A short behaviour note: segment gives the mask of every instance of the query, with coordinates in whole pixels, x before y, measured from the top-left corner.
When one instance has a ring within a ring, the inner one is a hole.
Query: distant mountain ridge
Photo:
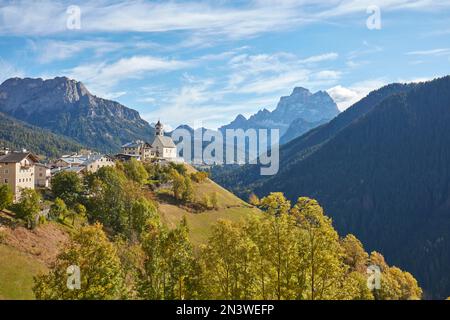
[[[25,78],[12,78],[7,80],[0,85],[0,111],[10,116],[33,125],[50,130],[55,133],[67,136],[86,146],[108,152],[117,151],[124,142],[139,139],[148,139],[152,137],[154,132],[148,123],[140,117],[139,113],[116,102],[100,98],[91,94],[82,83],[65,77],[57,77],[49,80]]]
[[[222,126],[219,130],[224,131],[227,129],[279,129],[283,144],[311,129],[332,119],[339,114],[339,110],[336,104],[326,91],[319,91],[313,94],[307,89],[300,87],[295,87],[290,96],[281,97],[277,106],[272,112],[265,108],[246,119],[243,115],[239,114],[232,122],[227,125]],[[285,137],[284,136],[289,130],[289,135]]]

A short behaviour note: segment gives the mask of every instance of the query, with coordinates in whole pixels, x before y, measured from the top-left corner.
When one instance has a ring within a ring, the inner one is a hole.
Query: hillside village
[[[114,155],[102,154],[86,150],[81,151],[75,154],[68,155],[64,155],[59,158],[47,163],[42,163],[34,153],[25,149],[18,151],[12,151],[7,148],[0,149],[0,185],[5,184],[9,186],[13,193],[15,202],[20,198],[21,190],[27,189],[50,188],[52,177],[61,172],[74,172],[80,175],[97,172],[100,168],[108,166],[114,166],[116,161],[128,161],[133,158],[139,161],[154,161],[162,163],[167,162],[182,162],[182,158],[177,158],[177,149],[171,137],[164,136],[164,126],[159,120],[155,126],[155,135],[152,141],[147,142],[140,140],[129,142],[123,145],[120,153]]]

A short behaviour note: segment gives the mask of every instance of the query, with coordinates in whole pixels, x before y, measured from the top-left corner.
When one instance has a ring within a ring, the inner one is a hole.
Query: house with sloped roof
[[[135,140],[137,141],[127,143],[122,146],[122,154],[124,155],[128,155],[136,157],[138,157],[142,160],[148,160],[155,157],[156,156],[152,149],[152,148],[151,144],[141,140]]]
[[[20,198],[21,190],[26,188],[33,189],[35,188],[35,166],[39,159],[34,154],[27,152],[4,152],[6,153],[0,156],[0,184],[5,184],[9,186],[13,193],[16,201]]]
[[[54,168],[51,172],[52,176],[62,171],[69,171],[79,173],[93,173],[97,172],[100,168],[115,165],[115,160],[111,156],[100,154],[89,154],[87,155],[76,155],[64,156],[59,159],[54,163],[52,167]]]

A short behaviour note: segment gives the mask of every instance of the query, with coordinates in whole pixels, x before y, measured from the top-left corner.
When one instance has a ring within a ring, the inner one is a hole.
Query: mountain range
[[[279,129],[282,144],[286,143],[311,129],[329,121],[339,114],[339,110],[336,104],[326,91],[319,91],[313,94],[307,89],[300,87],[295,87],[290,96],[281,97],[275,109],[272,112],[265,108],[246,119],[241,113],[230,123],[219,128],[220,132],[228,129]]]
[[[274,191],[284,192],[292,201],[302,195],[317,199],[331,216],[334,224],[340,232],[355,234],[369,250],[381,250],[389,261],[412,272],[418,279],[428,297],[443,298],[450,295],[450,278],[448,271],[450,260],[450,129],[450,76],[429,82],[412,84],[391,84],[373,92],[328,123],[312,130],[280,148],[280,172],[270,178],[259,176],[259,167],[219,168],[213,171],[213,179],[244,197],[252,191],[261,196]]]
[[[116,102],[100,98],[91,94],[82,83],[65,77],[59,77],[47,80],[26,78],[12,78],[7,80],[0,85],[0,112],[29,124],[40,127],[70,138],[83,145],[94,149],[106,152],[113,152],[118,151],[121,145],[126,142],[137,139],[150,139],[154,133],[153,128],[140,117],[139,113]]]

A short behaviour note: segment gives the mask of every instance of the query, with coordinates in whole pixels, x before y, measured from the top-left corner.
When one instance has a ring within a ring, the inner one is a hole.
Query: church
[[[147,142],[140,140],[135,141],[127,143],[122,146],[122,155],[131,156],[143,161],[152,159],[156,158],[171,161],[175,161],[177,158],[177,149],[171,137],[164,135],[164,127],[162,123],[158,120],[155,126],[155,135],[152,140]]]

